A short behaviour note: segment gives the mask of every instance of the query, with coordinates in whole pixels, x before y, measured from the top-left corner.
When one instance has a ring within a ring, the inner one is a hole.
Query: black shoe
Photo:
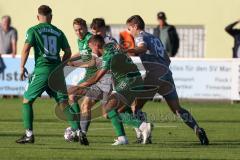
[[[20,139],[16,140],[16,143],[22,144],[29,143],[34,143],[35,139],[34,141],[34,135],[33,135],[29,137],[25,136],[27,135],[25,133]]]
[[[208,145],[209,143],[209,141],[207,137],[206,133],[203,128],[200,128],[196,130],[196,133],[200,141],[201,145]]]
[[[138,137],[136,137],[136,143],[141,144],[143,141],[142,136]]]
[[[89,144],[86,134],[82,132],[80,132],[79,135],[79,141],[81,145],[89,145]]]
[[[147,140],[146,144],[152,144],[152,141],[151,136],[147,138]]]
[[[137,137],[136,140],[135,144],[136,143],[141,144],[143,141],[142,137]],[[151,136],[149,137],[148,138],[146,144],[152,144]]]
[[[76,135],[73,139],[73,142],[79,142],[79,136]]]

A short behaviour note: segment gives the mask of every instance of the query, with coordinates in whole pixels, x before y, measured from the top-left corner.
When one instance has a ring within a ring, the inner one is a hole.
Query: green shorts
[[[34,71],[29,79],[29,82],[25,92],[24,93],[24,98],[30,101],[31,102],[35,101],[36,98],[41,96],[44,91],[46,91],[49,96],[55,98],[56,102],[61,102],[67,100],[68,100],[67,90],[64,76],[62,74],[62,78],[58,77],[57,85],[61,85],[61,92],[57,91],[57,89],[51,89],[55,87],[52,87],[50,88],[48,80],[49,80],[49,77],[50,73],[36,72]],[[64,90],[66,91],[63,91]]]
[[[133,77],[135,78],[130,78],[122,79],[119,84],[118,83],[115,87],[115,92],[112,93],[115,94],[116,94],[120,101],[121,100],[126,105],[130,106],[135,99],[135,98],[139,97],[139,93],[143,88],[143,81],[141,77]]]

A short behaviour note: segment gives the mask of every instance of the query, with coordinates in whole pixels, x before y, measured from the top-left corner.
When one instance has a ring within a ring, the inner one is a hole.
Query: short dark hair
[[[45,5],[41,5],[38,9],[38,14],[45,16],[48,16],[52,14],[52,10],[49,6]]]
[[[89,39],[88,43],[95,43],[96,44],[101,48],[104,46],[105,42],[104,43],[104,38],[100,35],[94,35]]]
[[[73,25],[79,25],[84,27],[87,28],[87,25],[85,20],[81,18],[75,18],[73,21]]]
[[[90,28],[95,29],[103,28],[104,27],[105,28],[106,27],[105,20],[102,18],[94,18],[92,21],[91,26],[90,24]]]
[[[144,30],[145,26],[144,20],[140,17],[142,16],[136,15],[135,15],[131,16],[131,17],[127,19],[126,23],[129,24],[136,24],[138,29]]]

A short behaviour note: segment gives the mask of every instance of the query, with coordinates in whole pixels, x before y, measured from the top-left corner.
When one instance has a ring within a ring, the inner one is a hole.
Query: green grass
[[[112,160],[129,159],[135,160],[144,159],[187,159],[191,160],[204,159],[219,159],[223,160],[230,159],[240,159],[240,104],[231,105],[226,103],[194,103],[186,102],[182,104],[195,116],[201,126],[204,127],[208,134],[210,141],[210,146],[201,146],[193,132],[171,113],[165,103],[150,102],[145,107],[145,111],[148,113],[155,125],[153,133],[153,144],[149,145],[144,145],[134,144],[135,138],[133,129],[128,127],[126,129],[130,144],[125,146],[112,146],[110,145],[115,137],[109,121],[102,119],[98,119],[91,124],[88,136],[90,142],[90,146],[81,146],[77,143],[68,143],[64,141],[63,136],[64,129],[68,126],[66,122],[57,119],[54,113],[54,100],[40,99],[34,105],[35,118],[34,125],[34,130],[36,141],[34,145],[29,144],[23,145],[15,144],[15,140],[21,136],[24,132],[21,119],[21,99],[1,99],[0,104],[0,160],[12,160],[21,159],[28,160],[43,159],[50,160],[54,159],[58,160],[63,159],[69,160],[78,159],[92,159],[103,160],[114,159]]]

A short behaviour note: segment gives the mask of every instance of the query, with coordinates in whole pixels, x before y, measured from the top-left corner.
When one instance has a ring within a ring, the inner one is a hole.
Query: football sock
[[[25,130],[26,129],[32,130],[33,128],[33,111],[32,106],[27,103],[23,103],[22,108],[22,114],[24,126]]]
[[[80,125],[80,108],[78,102],[74,102],[71,106],[72,109],[77,116],[78,121],[77,122],[79,127]]]
[[[28,129],[27,129],[25,133],[27,137],[31,137],[33,135],[33,131]]]
[[[115,110],[111,110],[111,111],[107,113],[108,116],[111,121],[112,124],[114,128],[115,132],[118,137],[123,136],[125,136],[125,133],[123,125],[120,118],[118,114]]]
[[[73,109],[69,106],[68,106],[63,110],[65,111],[63,111],[65,115],[68,122],[74,131],[75,130],[79,129],[79,126],[77,121],[75,117]]]
[[[84,113],[82,114],[81,115],[80,120],[80,124],[82,132],[87,133],[89,126],[91,122],[91,113]]]
[[[196,128],[198,128],[198,124],[197,123],[190,113],[186,110],[182,108],[181,107],[181,111],[180,109],[177,113],[181,118],[185,124],[189,126],[190,128],[194,130]]]

